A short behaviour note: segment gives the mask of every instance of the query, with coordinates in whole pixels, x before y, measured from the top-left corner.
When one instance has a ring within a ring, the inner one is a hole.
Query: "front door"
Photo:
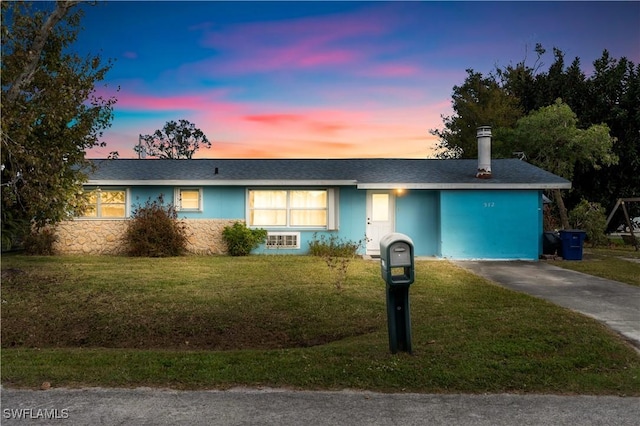
[[[379,190],[367,190],[367,216],[366,235],[367,239],[366,254],[376,256],[380,254],[379,244],[382,237],[387,234],[395,231],[395,197],[393,191]]]

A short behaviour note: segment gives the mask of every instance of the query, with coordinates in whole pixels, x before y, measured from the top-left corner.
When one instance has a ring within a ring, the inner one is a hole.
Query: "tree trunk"
[[[558,189],[553,190],[555,200],[557,204],[560,216],[561,221],[562,229],[568,229],[570,228],[567,211],[563,200],[561,191]]]

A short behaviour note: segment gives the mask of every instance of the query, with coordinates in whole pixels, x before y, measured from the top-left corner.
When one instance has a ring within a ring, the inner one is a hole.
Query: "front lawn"
[[[640,286],[640,251],[636,251],[632,246],[613,246],[610,248],[597,247],[599,248],[584,247],[582,260],[578,261],[558,260],[548,262],[557,266],[612,280],[618,281],[637,286]]]
[[[2,383],[6,386],[37,387],[45,380],[55,386],[153,386],[190,389],[225,388],[238,385],[326,389],[363,389],[391,392],[511,392],[640,395],[640,356],[617,336],[596,321],[535,298],[509,291],[444,261],[418,261],[415,283],[410,287],[413,355],[389,353],[386,323],[385,292],[378,261],[353,260],[343,290],[337,291],[325,263],[318,258],[297,256],[205,257],[194,256],[158,259],[97,256],[89,257],[40,257],[4,256],[2,260]]]

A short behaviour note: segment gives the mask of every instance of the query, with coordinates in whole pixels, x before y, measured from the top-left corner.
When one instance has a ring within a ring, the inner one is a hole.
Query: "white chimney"
[[[145,159],[146,157],[146,151],[145,147],[142,146],[143,137],[140,133],[139,135],[138,146],[138,159]]]
[[[482,126],[477,128],[478,158],[478,167],[476,177],[482,179],[489,179],[492,177],[491,166],[491,126]]]

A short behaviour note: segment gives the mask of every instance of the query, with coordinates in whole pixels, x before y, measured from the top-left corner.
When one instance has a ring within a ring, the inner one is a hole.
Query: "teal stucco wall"
[[[396,195],[396,231],[404,234],[410,237],[414,244],[414,254],[418,256],[431,256],[438,257],[440,254],[440,228],[439,197],[437,191],[415,190],[409,190]]]
[[[408,235],[414,241],[414,252],[416,256],[429,256],[456,259],[516,259],[537,260],[542,250],[542,204],[540,190],[408,190],[395,196],[395,231]],[[300,249],[268,249],[261,247],[254,252],[269,254],[303,254],[308,252],[309,242],[315,237],[335,235],[344,240],[359,241],[365,239],[366,223],[366,190],[359,190],[354,187],[340,187],[339,192],[339,229],[329,231],[320,229],[268,229],[272,231],[300,232]],[[199,212],[179,212],[179,218],[196,219],[246,219],[246,187],[203,187],[203,210]],[[132,209],[150,199],[156,199],[159,194],[163,194],[166,203],[173,203],[174,187],[139,187],[130,187],[130,201]]]
[[[542,219],[542,203],[540,191],[534,190],[485,190],[481,191],[463,190],[442,191],[440,195],[441,217],[441,256],[445,258],[460,259],[537,260],[541,251]]]
[[[203,207],[201,212],[188,212],[184,211],[178,212],[179,218],[194,219],[244,219],[245,215],[245,187],[219,187],[202,187],[203,195]],[[150,200],[157,200],[161,193],[166,204],[175,204],[174,195],[175,191],[175,187],[169,186],[164,187],[156,186],[138,186],[130,188],[130,199],[132,210]],[[183,186],[187,189],[191,186]]]

